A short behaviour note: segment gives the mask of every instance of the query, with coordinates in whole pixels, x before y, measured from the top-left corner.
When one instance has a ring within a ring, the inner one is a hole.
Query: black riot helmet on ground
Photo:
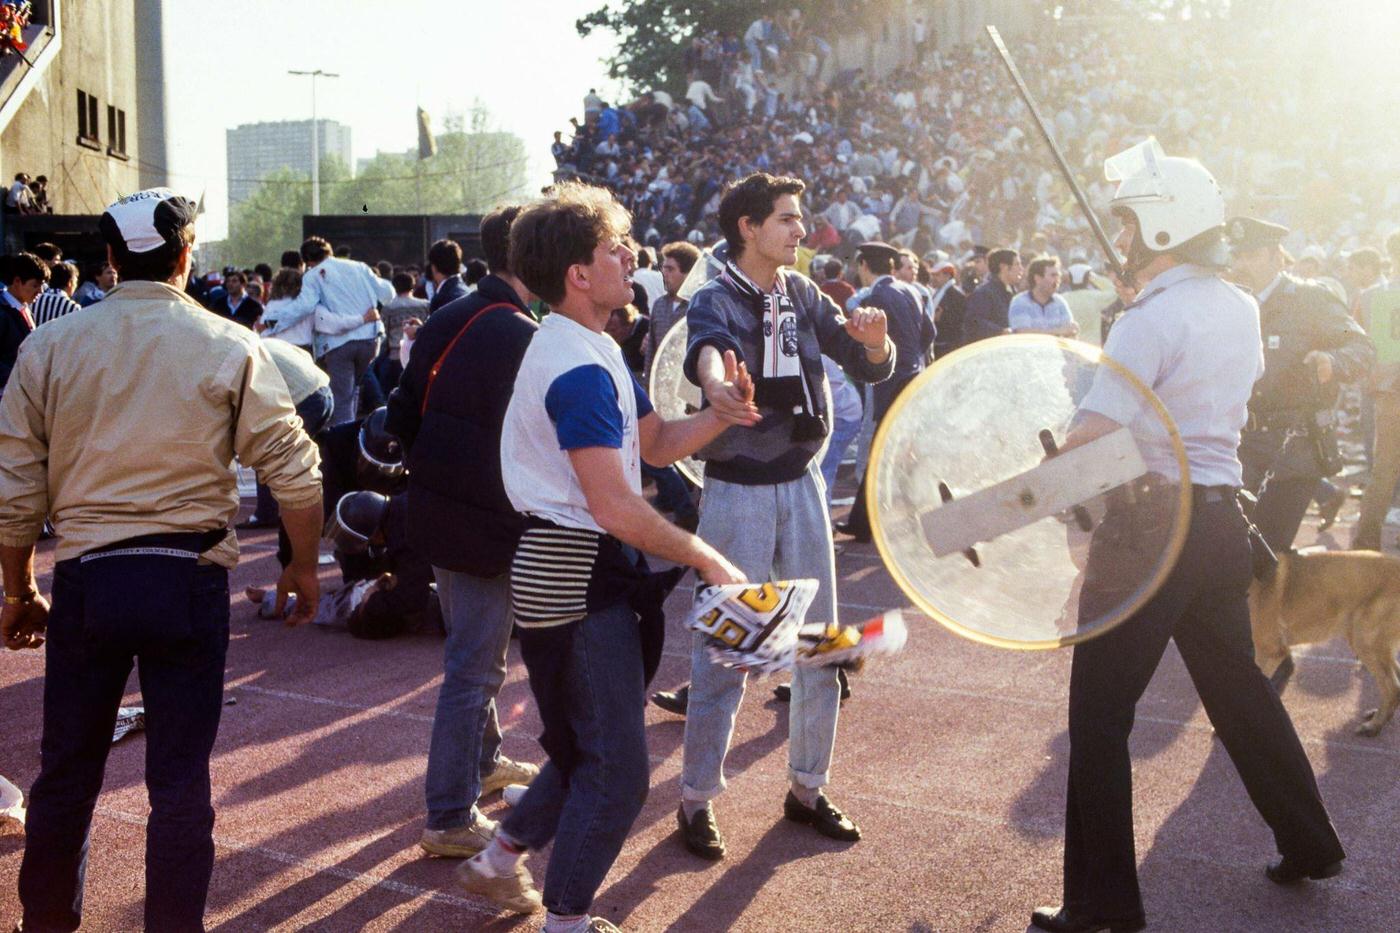
[[[324,529],[323,537],[333,545],[336,551],[345,554],[356,554],[365,552],[382,526],[389,507],[389,498],[379,493],[370,491],[350,492],[340,498]]]
[[[359,457],[357,472],[362,486],[367,489],[391,493],[397,490],[405,473],[403,448],[400,440],[386,429],[387,407],[380,407],[371,413],[362,423],[359,435]]]

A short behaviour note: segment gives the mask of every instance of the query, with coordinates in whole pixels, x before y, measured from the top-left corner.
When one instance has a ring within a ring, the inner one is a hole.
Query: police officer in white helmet
[[[1120,184],[1110,206],[1124,226],[1115,244],[1142,290],[1112,331],[1104,351],[1150,387],[1169,411],[1185,443],[1193,499],[1188,536],[1176,566],[1155,596],[1119,627],[1074,648],[1069,707],[1070,758],[1066,816],[1063,906],[1036,909],[1031,924],[1050,931],[1137,931],[1147,926],[1135,867],[1129,739],[1136,707],[1170,640],[1174,639],[1212,723],[1261,815],[1272,830],[1282,859],[1267,868],[1268,878],[1282,885],[1339,873],[1344,853],[1319,795],[1313,771],[1279,698],[1254,663],[1247,600],[1252,565],[1248,527],[1236,499],[1242,476],[1237,450],[1253,384],[1262,372],[1259,310],[1253,298],[1219,278],[1230,256],[1223,242],[1224,199],[1212,175],[1195,160],[1166,157],[1153,138],[1105,162],[1107,178]],[[1063,450],[1083,444],[1138,419],[1137,403],[1104,377],[1086,395]],[[1148,445],[1142,452],[1150,470],[1178,483],[1182,477],[1176,456]]]

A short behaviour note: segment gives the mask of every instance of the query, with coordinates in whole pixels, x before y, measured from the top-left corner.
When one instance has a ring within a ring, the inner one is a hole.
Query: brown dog
[[[1337,551],[1281,554],[1275,576],[1269,582],[1256,582],[1249,593],[1256,662],[1281,691],[1293,669],[1291,646],[1323,642],[1343,635],[1374,681],[1381,694],[1381,707],[1366,714],[1355,732],[1374,737],[1390,719],[1400,703],[1400,668],[1395,655],[1400,646],[1400,559],[1372,551]]]

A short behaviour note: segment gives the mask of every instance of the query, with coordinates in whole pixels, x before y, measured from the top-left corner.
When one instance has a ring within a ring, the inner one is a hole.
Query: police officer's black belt
[[[1206,485],[1192,484],[1193,502],[1198,505],[1214,504],[1222,502],[1236,502],[1237,487],[1226,485]]]

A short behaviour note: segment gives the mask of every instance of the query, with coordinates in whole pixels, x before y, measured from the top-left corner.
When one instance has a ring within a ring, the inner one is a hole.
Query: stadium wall
[[[146,60],[137,38],[136,0],[51,0],[61,42],[56,58],[25,88],[0,136],[0,159],[6,188],[17,172],[47,176],[49,200],[56,214],[97,215],[117,197],[140,189],[144,148],[141,143],[141,92],[137,75]],[[80,126],[79,92],[95,100],[96,127]],[[115,109],[109,125],[109,106]]]

